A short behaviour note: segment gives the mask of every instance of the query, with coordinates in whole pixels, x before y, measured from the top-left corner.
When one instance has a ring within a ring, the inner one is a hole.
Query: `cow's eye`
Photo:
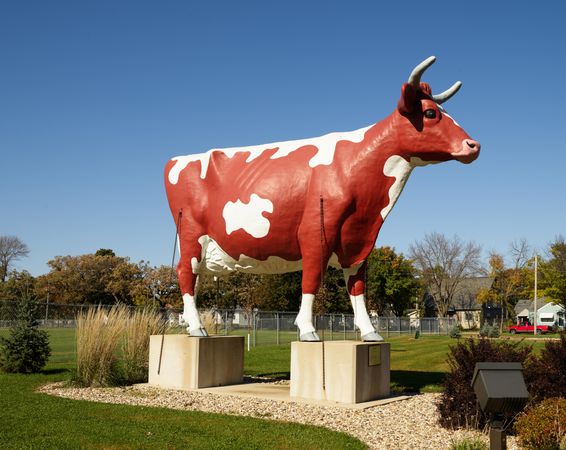
[[[433,109],[428,109],[424,111],[424,116],[427,118],[432,119],[436,118],[436,111]]]

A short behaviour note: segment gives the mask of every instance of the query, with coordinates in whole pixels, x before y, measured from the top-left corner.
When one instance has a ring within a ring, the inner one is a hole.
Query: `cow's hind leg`
[[[196,304],[198,281],[199,258],[201,258],[202,250],[202,244],[196,240],[193,241],[186,238],[180,240],[180,251],[181,253],[177,269],[178,278],[183,300],[184,307],[182,316],[184,320],[188,325],[187,330],[190,336],[205,337],[209,335],[202,325]]]
[[[359,328],[362,341],[374,342],[377,341],[383,341],[383,339],[376,331],[372,324],[367,311],[365,299],[365,273],[367,265],[366,261],[353,267],[343,269],[345,279],[347,288],[354,312],[354,324]]]

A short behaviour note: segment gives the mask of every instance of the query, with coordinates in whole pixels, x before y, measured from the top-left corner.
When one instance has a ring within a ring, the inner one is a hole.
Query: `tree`
[[[566,308],[566,242],[562,236],[558,236],[549,246],[549,259],[541,261],[541,294],[548,297],[558,304]]]
[[[15,236],[0,236],[0,282],[4,283],[8,275],[9,269],[12,262],[19,259],[27,256],[29,252],[27,245]]]
[[[388,309],[392,309],[396,316],[402,316],[405,310],[411,307],[420,289],[419,281],[415,276],[416,270],[413,266],[411,261],[405,258],[402,253],[398,255],[391,247],[383,247],[373,249],[368,259],[367,290],[368,303],[371,309],[376,309],[379,315],[383,315]]]
[[[9,301],[18,301],[25,296],[31,295],[34,293],[36,280],[29,272],[13,270],[9,272],[9,274],[4,283],[0,283],[0,300]]]
[[[8,338],[4,338],[0,337],[0,368],[6,372],[15,373],[35,373],[40,371],[45,365],[51,353],[47,332],[38,329],[38,305],[36,299],[30,295],[25,295],[19,302],[17,310],[16,323],[10,330],[10,334]]]
[[[145,274],[145,265],[143,261],[138,264],[131,263],[127,257],[118,257],[111,251],[103,249],[95,254],[88,254],[76,256],[58,256],[48,262],[51,270],[48,274],[38,277],[36,293],[43,297],[49,296],[51,301],[58,303],[112,304],[117,303],[133,304],[136,297],[138,302],[145,292],[142,286]],[[152,298],[148,294],[146,298]]]
[[[177,275],[174,269],[169,266],[162,265],[158,267],[151,267],[145,263],[143,269],[143,279],[137,288],[144,288],[144,294],[136,290],[133,294],[135,303],[139,305],[144,297],[146,302],[150,300],[157,303],[161,308],[166,306],[178,308],[182,306],[182,300],[181,293],[179,288]]]
[[[410,257],[421,274],[424,285],[434,299],[439,317],[445,317],[451,304],[458,287],[463,279],[478,275],[482,271],[480,258],[481,247],[472,241],[464,242],[456,235],[450,240],[442,234],[434,232],[425,235],[424,240],[416,242],[410,246]]]
[[[508,316],[512,316],[514,312],[513,308],[524,292],[528,283],[528,278],[525,268],[529,260],[529,256],[531,252],[526,240],[522,240],[511,243],[511,249],[510,254],[512,262],[510,267],[506,266],[503,256],[495,252],[491,253],[489,259],[489,276],[493,278],[493,283],[489,289],[481,289],[478,294],[477,298],[480,303],[489,303],[501,305],[502,310],[506,310]],[[503,329],[503,319],[504,314],[502,313],[500,319],[500,333]]]

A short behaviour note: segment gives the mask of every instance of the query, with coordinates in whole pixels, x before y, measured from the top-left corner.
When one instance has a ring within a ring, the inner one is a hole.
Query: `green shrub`
[[[488,450],[488,445],[479,438],[464,438],[464,439],[452,443],[450,450]]]
[[[459,326],[458,325],[454,325],[449,331],[449,336],[452,338],[458,339],[461,338],[462,334]]]
[[[529,387],[529,392],[535,401],[540,401],[546,398],[553,397],[562,397],[566,398],[566,335],[562,333],[559,340],[547,340],[543,348],[538,356],[533,356],[525,369],[525,378]]]
[[[482,337],[496,338],[500,337],[500,330],[498,326],[492,325],[485,323],[481,328],[478,334]]]
[[[562,398],[549,398],[537,404],[527,411],[520,414],[515,423],[515,429],[522,447],[526,449],[541,450],[560,450],[566,434],[566,399]]]
[[[415,333],[415,334],[414,338],[417,339],[419,339],[421,334],[419,329],[417,329]]]
[[[0,367],[3,371],[11,373],[37,373],[44,367],[48,360],[51,353],[48,335],[45,331],[38,328],[38,305],[36,299],[31,296],[27,295],[22,298],[18,304],[16,312],[16,324],[10,328],[9,338],[0,338]]]
[[[440,423],[447,428],[458,428],[462,427],[482,429],[488,422],[488,418],[478,407],[475,394],[471,386],[474,369],[477,362],[519,362],[524,363],[532,352],[532,346],[520,346],[520,342],[494,341],[482,338],[470,339],[460,341],[450,348],[448,359],[449,371],[446,375],[443,382],[444,390],[437,405],[440,415]],[[509,416],[505,421],[511,421],[513,417]]]

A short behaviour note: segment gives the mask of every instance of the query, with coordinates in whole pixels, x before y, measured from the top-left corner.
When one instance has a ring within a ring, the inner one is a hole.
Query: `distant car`
[[[534,325],[528,324],[523,324],[521,325],[513,325],[508,327],[508,331],[512,334],[521,333],[529,333],[534,334]],[[544,334],[550,332],[549,326],[543,325],[537,325],[536,334]]]

